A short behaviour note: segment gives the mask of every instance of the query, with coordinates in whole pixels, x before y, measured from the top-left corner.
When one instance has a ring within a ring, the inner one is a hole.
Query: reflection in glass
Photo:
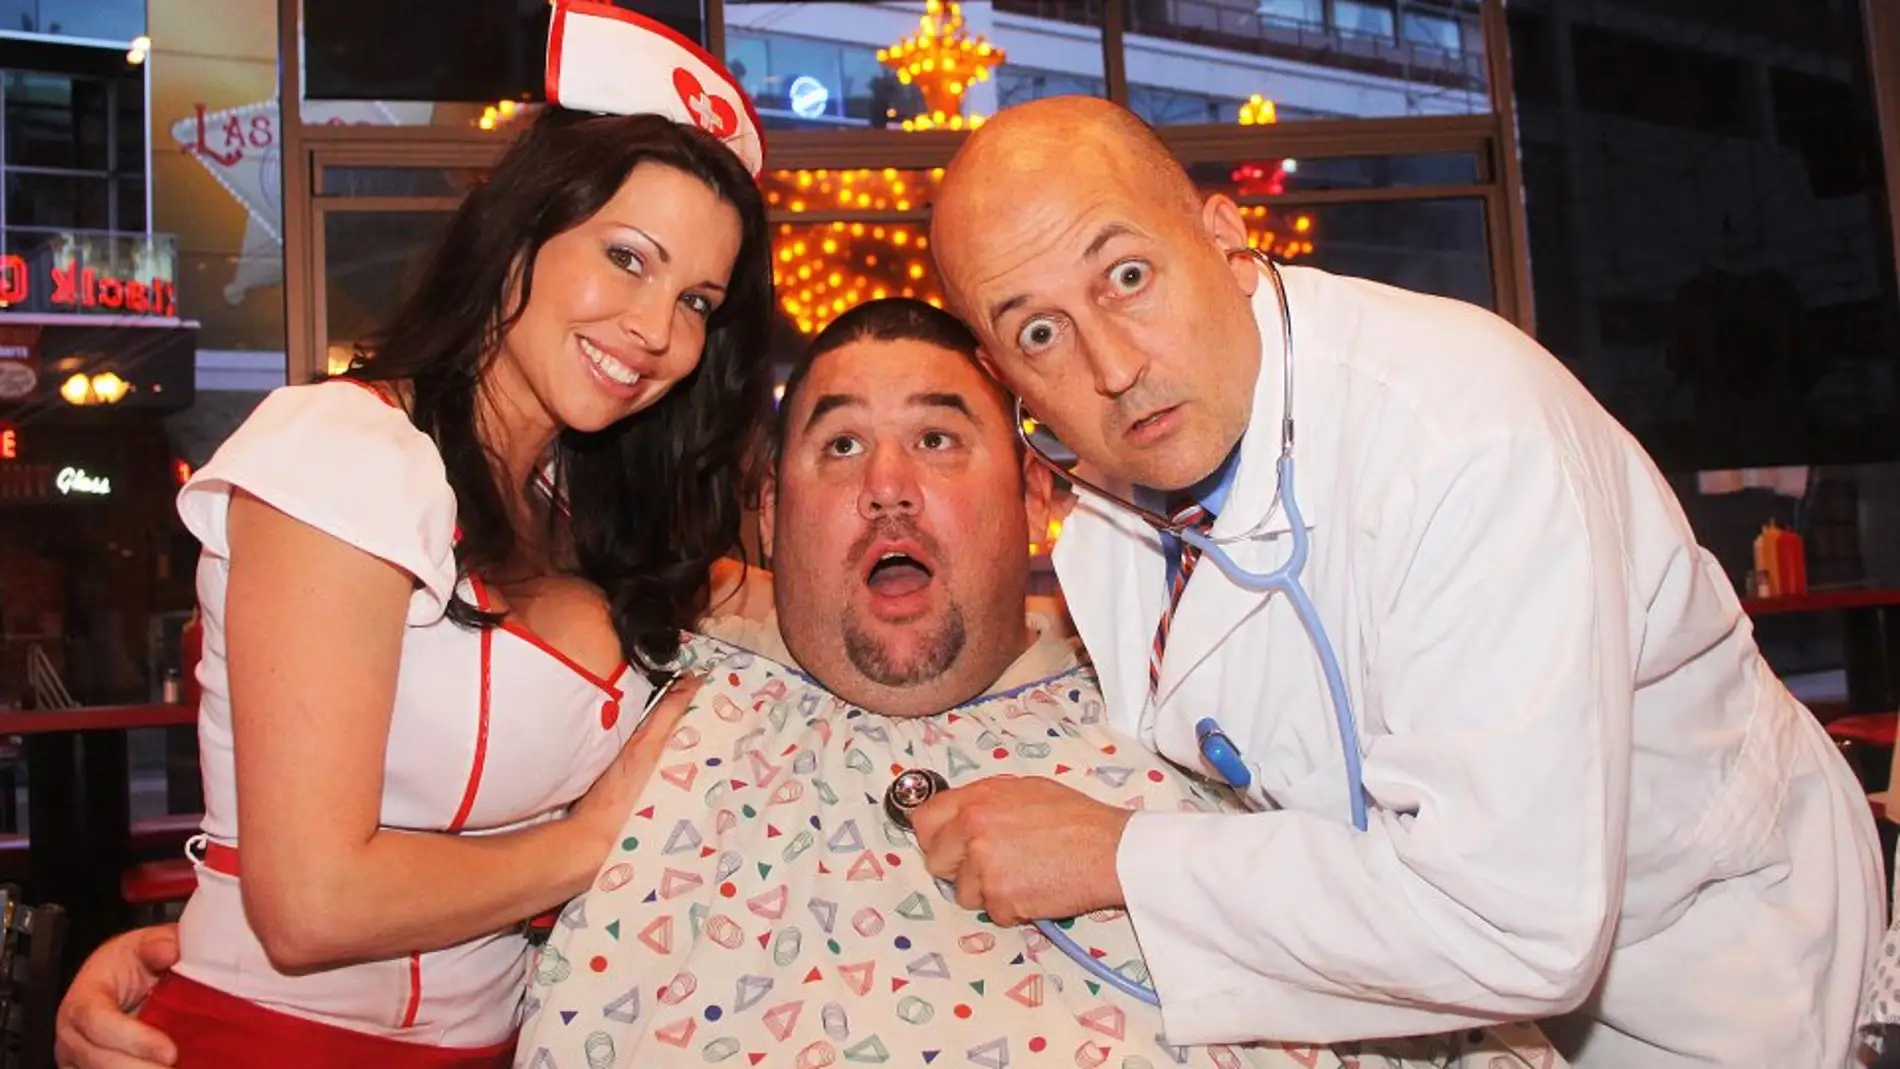
[[[1419,292],[1460,299],[1485,308],[1496,307],[1483,201],[1474,197],[1356,203],[1300,204],[1250,202],[1242,190],[1269,191],[1272,182],[1255,178],[1203,190],[1239,196],[1251,245],[1268,250],[1279,262],[1305,264],[1338,274],[1360,277]],[[1259,168],[1257,164],[1232,165],[1236,172]]]
[[[923,6],[821,2],[796,3],[726,0],[727,64],[746,90],[768,129],[870,128],[896,126],[923,116],[932,125],[953,125],[953,116],[989,116],[1002,106],[1042,96],[1079,93],[1102,95],[1101,0],[1002,0],[965,3],[930,0]],[[959,100],[931,99],[931,81]]]
[[[927,171],[889,169],[866,169],[770,171],[760,177],[768,208],[797,214],[845,211],[906,212],[926,208],[944,173],[941,167]]]
[[[483,178],[487,171],[480,168],[438,168],[343,166],[322,167],[318,195],[329,197],[461,197]]]
[[[1234,122],[1238,106],[1254,94],[1271,91],[1285,118],[1384,117],[1478,113],[1490,110],[1478,0],[1446,0],[1426,8],[1407,5],[1406,34],[1400,39],[1393,0],[1258,0],[1250,5],[1223,0],[1131,0],[1125,55],[1132,109],[1153,125]]]
[[[774,280],[782,317],[804,337],[813,336],[843,312],[864,301],[896,296],[913,297],[942,307],[941,291],[928,252],[927,228],[920,224],[900,222],[835,221],[828,223],[780,224],[775,237]]]
[[[1516,0],[1508,6],[1519,107],[1527,222],[1539,339],[1572,369],[1668,471],[1892,461],[1900,450],[1900,328],[1880,145],[1861,2],[1818,5],[1715,5],[1687,15],[1679,32],[1624,18],[1624,6],[1596,0]]]
[[[146,13],[144,0],[0,0],[0,31],[17,31],[117,43],[128,42],[145,33]]]
[[[384,323],[412,282],[412,272],[441,239],[451,215],[445,211],[363,212],[331,211],[324,213],[324,277],[322,281],[327,345],[327,368],[332,374],[344,368],[367,337]]]

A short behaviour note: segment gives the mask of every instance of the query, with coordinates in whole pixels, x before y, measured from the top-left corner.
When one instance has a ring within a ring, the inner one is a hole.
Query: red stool
[[[168,906],[186,901],[196,889],[195,867],[189,859],[180,858],[171,860],[145,862],[127,868],[121,875],[121,897],[139,913],[142,923],[153,923],[163,919]]]

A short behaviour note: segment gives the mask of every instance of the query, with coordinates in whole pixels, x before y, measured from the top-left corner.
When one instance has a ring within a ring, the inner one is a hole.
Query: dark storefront
[[[157,699],[164,688],[167,638],[191,604],[190,552],[171,499],[183,471],[168,442],[163,420],[192,404],[195,330],[159,319],[151,325],[0,315],[0,385],[34,383],[30,392],[0,402],[0,622],[0,707],[48,707],[70,700],[86,706]]]

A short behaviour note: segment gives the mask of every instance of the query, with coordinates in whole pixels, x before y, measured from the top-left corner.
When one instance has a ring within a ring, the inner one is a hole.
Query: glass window
[[[1423,20],[1404,42],[1398,41],[1396,10],[1391,0],[1258,0],[1250,5],[1226,0],[1130,0],[1125,48],[1131,108],[1153,125],[1230,123],[1239,118],[1241,104],[1258,95],[1273,102],[1278,122],[1313,117],[1391,117],[1481,113],[1491,109],[1478,21],[1478,0],[1452,0],[1419,16]]]
[[[135,83],[121,82],[116,87],[116,124],[114,135],[116,156],[114,170],[125,173],[142,174],[145,170],[145,141],[146,121],[142,88]]]
[[[1324,0],[1258,0],[1257,12],[1263,20],[1274,23],[1324,27]]]
[[[730,0],[725,5],[728,61],[745,86],[767,127],[818,128],[895,126],[904,123],[957,126],[960,119],[987,116],[1010,103],[1056,93],[1102,94],[1101,0],[1010,0],[901,6],[819,2],[795,4]]]
[[[485,169],[472,167],[454,168],[427,168],[334,165],[322,167],[317,195],[327,197],[461,197],[487,174]]]
[[[1366,0],[1334,0],[1334,21],[1337,28],[1346,33],[1369,37],[1392,39],[1395,35],[1394,11],[1390,2],[1370,2]]]
[[[776,214],[824,218],[861,213],[879,213],[889,218],[908,213],[920,220],[943,174],[942,168],[927,171],[890,169],[770,171],[762,175],[761,184],[769,210]]]
[[[500,102],[538,102],[544,99],[548,4],[515,0],[302,0],[304,119],[308,122],[491,128],[496,122],[488,110]],[[693,41],[706,41],[705,0],[611,0],[616,5],[657,20]],[[446,47],[442,32],[442,26],[455,27],[454,47]],[[276,3],[254,0],[255,6],[274,15]],[[150,0],[169,5],[181,0]]]
[[[10,165],[104,170],[108,165],[109,84],[105,80],[10,70],[4,75],[6,163]]]
[[[116,189],[116,205],[117,215],[112,229],[130,231],[139,231],[145,228],[145,185],[142,180],[133,178],[116,178],[113,183]]]
[[[6,199],[5,213],[8,226],[53,229],[108,229],[110,225],[110,196],[107,177],[7,170],[5,179]]]
[[[833,318],[859,303],[889,296],[917,297],[941,306],[942,296],[928,250],[927,226],[919,222],[861,220],[812,223],[781,222],[775,229],[775,284],[782,317],[807,339],[823,329]]]
[[[1865,72],[1869,48],[1862,2],[1822,5],[1719,5],[1682,13],[1679,27],[1627,20],[1624,6],[1601,0],[1514,0],[1513,80],[1541,91],[1519,96],[1525,206],[1539,340],[1569,366],[1668,472],[1827,464],[1890,464],[1900,456],[1900,299],[1896,292],[1878,109]],[[1698,533],[1745,551],[1767,514],[1738,508],[1727,520],[1698,516]],[[1887,526],[1871,542],[1900,546]],[[1728,558],[1737,577],[1748,569],[1745,559]],[[1878,507],[1892,516],[1892,491]]]
[[[1459,20],[1443,15],[1407,11],[1403,18],[1404,37],[1407,43],[1437,48],[1453,54],[1461,50],[1461,30]]]
[[[1011,67],[996,75],[998,108],[1006,107],[1027,101],[1051,96],[1074,95],[1105,96],[1105,81],[1099,78],[1021,67]]]
[[[356,347],[383,324],[411,285],[414,266],[441,240],[451,215],[445,211],[399,211],[391,212],[327,211],[323,213],[324,256],[323,303],[325,317],[328,370],[336,371],[347,365]]]
[[[1208,189],[1217,189],[1235,198],[1276,196],[1301,192],[1441,185],[1477,185],[1481,179],[1478,157],[1470,153],[1444,153],[1401,156],[1354,157],[1327,157],[1305,160],[1272,158],[1192,164],[1188,170],[1198,185]]]
[[[146,0],[6,0],[0,3],[0,28],[113,42],[128,42],[146,32]]]
[[[1334,273],[1366,278],[1413,291],[1459,299],[1492,310],[1496,304],[1484,202],[1476,197],[1353,203],[1251,205],[1246,208],[1251,243],[1270,246],[1295,263],[1306,263]]]

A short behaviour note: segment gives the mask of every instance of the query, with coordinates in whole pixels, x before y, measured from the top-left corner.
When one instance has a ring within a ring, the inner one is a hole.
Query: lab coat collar
[[[1133,512],[1082,489],[1070,521],[1056,547],[1054,561],[1077,628],[1092,653],[1115,727],[1149,740],[1151,731],[1141,716],[1147,695],[1147,653],[1165,598],[1165,559],[1159,533]],[[1246,532],[1259,522],[1272,502],[1282,406],[1285,334],[1272,284],[1264,275],[1251,303],[1261,336],[1262,354],[1249,431],[1242,440],[1233,486],[1212,530],[1217,538]],[[1233,588],[1205,582],[1190,583],[1174,626],[1158,697],[1165,700],[1188,667],[1202,659],[1260,600]],[[1243,567],[1268,567],[1278,538],[1291,530],[1282,512],[1256,537],[1226,547]],[[1289,305],[1297,318],[1302,305],[1294,271],[1288,269]],[[1124,499],[1137,489],[1128,483],[1097,479],[1105,490]]]
[[[1238,536],[1256,528],[1271,506],[1277,481],[1276,467],[1280,448],[1280,425],[1284,408],[1284,383],[1287,333],[1271,279],[1263,268],[1250,304],[1260,333],[1261,355],[1248,428],[1240,444],[1237,468],[1233,475],[1231,489],[1212,529],[1215,538]],[[1282,509],[1259,531],[1263,535],[1286,534],[1292,529]],[[1297,313],[1299,302],[1292,269],[1281,269],[1288,289],[1288,305]],[[1297,408],[1300,385],[1297,379],[1294,390]],[[1314,522],[1310,515],[1307,519],[1309,530]]]

